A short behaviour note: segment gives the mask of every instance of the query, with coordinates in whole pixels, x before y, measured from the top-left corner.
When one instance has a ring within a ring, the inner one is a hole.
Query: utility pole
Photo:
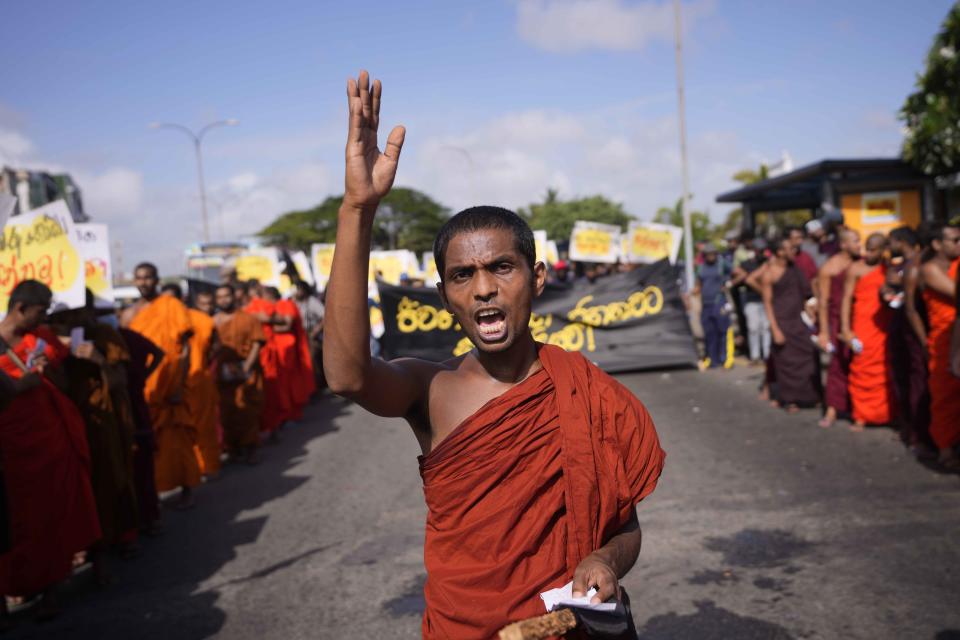
[[[689,185],[686,144],[685,107],[684,78],[682,48],[682,25],[680,0],[673,0],[675,21],[675,53],[678,100],[678,114],[682,179],[682,194],[680,202],[684,228],[685,277],[688,292],[694,288],[694,263],[692,229],[690,214],[688,209]]]
[[[210,123],[195,133],[189,128],[180,124],[156,122],[148,126],[153,129],[169,128],[179,130],[190,138],[194,146],[196,160],[202,224],[204,242],[209,242],[210,240],[207,205],[201,147],[204,136],[210,129],[221,126],[234,126],[240,123],[238,119],[228,119]]]

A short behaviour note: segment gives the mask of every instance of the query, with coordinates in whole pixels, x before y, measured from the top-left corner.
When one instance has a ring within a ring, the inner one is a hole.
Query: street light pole
[[[674,0],[675,34],[675,50],[678,102],[678,113],[682,178],[682,195],[680,200],[681,212],[684,228],[685,277],[688,291],[692,291],[694,284],[694,261],[691,217],[688,208],[689,187],[686,142],[684,75],[683,69],[682,48],[681,7],[680,0]]]
[[[238,119],[227,119],[208,124],[195,133],[186,126],[173,123],[151,123],[149,127],[155,129],[168,128],[180,131],[189,137],[193,143],[194,147],[197,165],[198,184],[200,197],[204,242],[209,242],[210,238],[209,233],[207,202],[203,169],[201,146],[204,135],[210,130],[219,126],[234,126],[240,123]]]

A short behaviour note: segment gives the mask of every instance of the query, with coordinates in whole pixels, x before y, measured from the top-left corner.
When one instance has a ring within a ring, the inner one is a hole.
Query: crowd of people
[[[957,320],[960,249],[960,225],[926,221],[916,230],[906,225],[862,238],[857,231],[839,225],[829,232],[818,219],[803,228],[789,228],[771,242],[763,238],[731,237],[726,253],[709,244],[702,247],[695,292],[700,294],[705,348],[704,367],[731,366],[735,347],[732,325],[739,324],[742,346],[751,363],[766,366],[760,397],[792,413],[809,406],[823,409],[819,425],[827,429],[839,419],[849,419],[851,430],[862,431],[866,426],[887,425],[897,428],[904,443],[921,458],[934,459],[945,469],[960,472],[960,329]]]
[[[139,553],[138,536],[159,534],[161,527],[161,498],[173,509],[188,509],[196,505],[195,487],[218,477],[223,462],[256,465],[262,442],[276,439],[283,425],[299,420],[312,395],[323,384],[320,354],[324,308],[308,284],[299,281],[290,300],[255,281],[220,284],[215,290],[193,292],[188,300],[177,283],[161,285],[156,266],[142,262],[133,272],[140,299],[121,311],[97,309],[89,291],[86,307],[48,313],[53,293],[42,283],[26,279],[11,291],[7,314],[0,322],[0,622],[9,624],[8,599],[16,603],[38,596],[37,613],[41,620],[58,614],[57,587],[79,567],[89,565],[98,584],[111,581],[105,560],[108,552],[131,558]]]

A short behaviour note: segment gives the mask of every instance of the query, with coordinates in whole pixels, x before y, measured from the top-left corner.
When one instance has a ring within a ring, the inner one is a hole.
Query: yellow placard
[[[673,239],[671,232],[646,228],[635,228],[630,238],[630,253],[639,258],[643,258],[648,262],[653,262],[670,257]]]
[[[84,303],[84,271],[79,253],[72,241],[74,231],[67,207],[48,209],[51,205],[30,213],[11,218],[3,229],[0,245],[0,313],[6,313],[9,297],[14,287],[22,281],[30,279],[39,281],[48,286],[54,293],[54,300],[66,307],[81,307]],[[53,205],[63,205],[59,201]]]
[[[311,254],[314,272],[318,286],[324,286],[329,279],[332,268],[333,257],[335,248],[335,244],[314,244],[311,248]]]
[[[405,250],[389,250],[385,251],[370,251],[369,276],[371,282],[378,278],[391,285],[400,285],[403,275],[409,277],[415,277],[419,275],[419,268],[415,254]]]
[[[570,246],[570,259],[576,261],[590,262],[613,263],[617,261],[620,251],[620,228],[614,225],[582,221],[577,221],[571,233]]]
[[[277,286],[280,279],[276,267],[276,261],[269,256],[264,254],[254,254],[242,254],[236,258],[237,279],[243,283],[254,278],[262,284]]]

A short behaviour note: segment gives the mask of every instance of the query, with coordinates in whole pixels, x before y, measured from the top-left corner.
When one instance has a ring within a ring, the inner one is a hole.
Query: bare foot
[[[763,401],[770,400],[769,389],[765,384],[761,389],[759,395],[759,399]]]
[[[854,421],[850,426],[850,431],[859,433],[865,431],[865,423],[862,421]]]
[[[787,408],[786,409],[787,413],[794,414],[798,413],[800,411],[799,407],[795,404],[790,404],[785,407]]]
[[[823,428],[827,428],[831,427],[836,420],[836,413],[835,408],[829,407],[822,418],[818,422],[819,427]]]

